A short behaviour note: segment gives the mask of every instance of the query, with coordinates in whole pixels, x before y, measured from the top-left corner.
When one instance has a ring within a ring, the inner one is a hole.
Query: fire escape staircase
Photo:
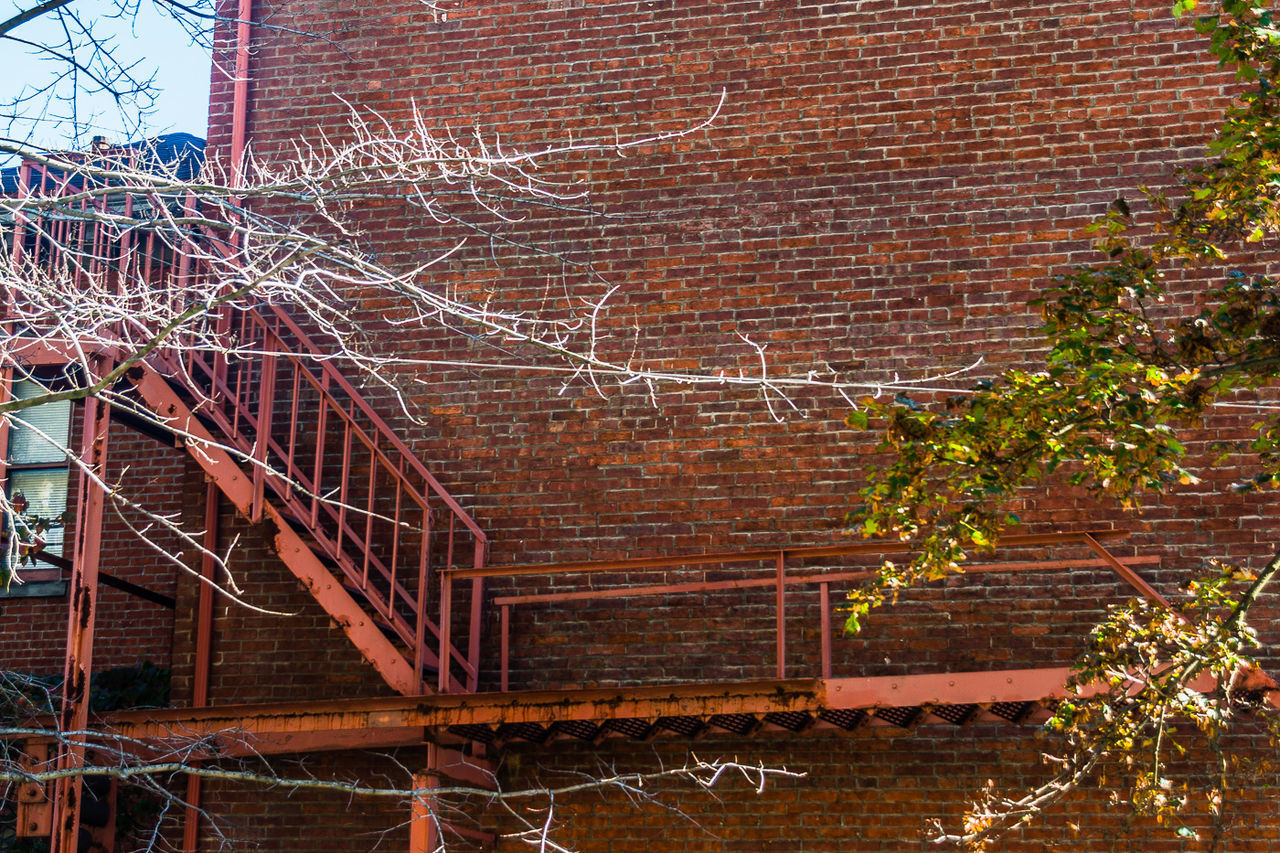
[[[201,334],[214,336],[220,346],[191,346],[189,340],[171,340],[126,374],[137,408],[133,422],[159,417],[153,429],[173,434],[244,518],[262,527],[282,560],[392,688],[405,695],[478,689],[480,606],[484,581],[477,579],[455,616],[450,595],[440,596],[442,570],[483,566],[487,547],[485,534],[334,363],[332,355],[277,304],[220,306]],[[141,226],[107,239],[77,216],[35,212],[15,215],[9,249],[13,263],[64,264],[77,274],[127,282],[126,270],[170,293],[178,311],[193,277],[209,274],[189,252],[176,251],[146,226],[147,210],[181,204],[172,199],[108,195],[85,199],[86,177],[63,174],[27,160],[20,168],[20,187],[77,198],[78,210],[94,203],[105,211],[139,220]],[[93,252],[68,261],[63,247],[83,244],[93,242]],[[234,252],[206,234],[201,249]],[[67,342],[63,361],[75,361],[78,342]],[[464,649],[452,640],[456,628]]]
[[[235,354],[228,356],[202,349],[172,348],[129,376],[145,409],[157,413],[241,515],[264,526],[280,558],[393,688],[402,693],[475,691],[478,682],[479,620],[472,618],[465,651],[452,643],[454,620],[448,611],[433,619],[429,609],[440,600],[438,574],[441,569],[483,565],[486,543],[483,532],[325,354],[281,308],[267,304],[259,310],[239,310],[221,319]],[[480,583],[473,586],[473,610],[478,608],[482,591]]]

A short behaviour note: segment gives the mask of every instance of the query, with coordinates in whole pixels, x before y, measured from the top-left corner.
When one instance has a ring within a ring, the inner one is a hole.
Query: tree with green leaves
[[[866,427],[869,415],[884,419],[883,448],[892,461],[873,473],[851,522],[865,536],[887,535],[919,546],[911,563],[885,563],[873,581],[851,595],[848,627],[855,631],[870,611],[913,585],[961,572],[967,554],[989,550],[1019,518],[1010,512],[1031,487],[1069,483],[1133,509],[1146,497],[1195,483],[1219,461],[1187,453],[1188,438],[1203,437],[1204,419],[1225,403],[1252,414],[1252,475],[1230,487],[1242,492],[1280,486],[1280,411],[1262,400],[1280,377],[1280,279],[1269,273],[1269,245],[1280,233],[1280,22],[1265,0],[1221,0],[1211,9],[1197,8],[1197,0],[1178,0],[1173,15],[1199,14],[1194,24],[1222,65],[1234,70],[1243,87],[1201,162],[1177,172],[1177,190],[1149,192],[1141,216],[1119,198],[1092,228],[1103,260],[1059,276],[1040,302],[1047,354],[1037,369],[1011,369],[967,393],[929,402],[900,397],[891,405],[871,403],[850,415],[850,426]],[[1280,571],[1280,548],[1254,566],[1219,563],[1185,583],[1186,597],[1171,607],[1140,601],[1112,609],[1093,632],[1073,678],[1075,687],[1106,688],[1099,694],[1063,702],[1047,726],[1061,741],[1046,783],[1022,795],[983,791],[958,829],[937,828],[936,839],[979,850],[1090,781],[1100,781],[1100,768],[1115,760],[1128,769],[1120,796],[1138,813],[1153,815],[1184,837],[1195,834],[1176,819],[1195,787],[1170,769],[1171,761],[1195,739],[1215,757],[1206,795],[1211,813],[1221,813],[1229,759],[1219,747],[1261,681],[1249,656],[1258,641],[1248,617]]]

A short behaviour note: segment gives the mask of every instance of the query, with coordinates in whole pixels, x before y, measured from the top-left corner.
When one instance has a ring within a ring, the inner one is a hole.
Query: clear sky
[[[77,112],[81,127],[75,127],[64,118],[65,106],[40,98],[27,103],[21,111],[24,117],[38,119],[23,126],[14,125],[6,135],[28,137],[32,142],[52,148],[84,145],[93,134],[103,134],[116,143],[178,130],[203,137],[206,132],[210,57],[177,23],[159,13],[149,0],[141,0],[136,16],[120,16],[117,3],[110,0],[74,0],[70,7],[91,26],[98,39],[109,38],[117,57],[124,65],[134,65],[135,75],[145,79],[154,74],[159,97],[149,115],[142,116],[141,128],[136,126],[138,109],[130,106],[118,107],[110,96],[89,94],[82,85]],[[29,87],[45,85],[59,64],[13,41],[0,41],[0,100],[7,101]],[[55,20],[49,18],[30,21],[10,34],[42,44],[60,38]],[[36,0],[0,0],[0,21],[34,4]]]

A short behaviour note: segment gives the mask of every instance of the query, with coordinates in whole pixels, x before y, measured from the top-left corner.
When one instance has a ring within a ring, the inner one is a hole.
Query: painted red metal
[[[776,590],[775,599],[776,664],[777,678],[783,680],[786,676],[785,658],[786,654],[785,622],[785,590],[786,586],[785,569],[785,551],[779,551],[777,555],[775,585]]]
[[[441,788],[445,783],[465,785],[480,790],[496,790],[496,778],[489,763],[431,742],[428,746],[426,768],[413,776],[413,784],[416,794],[411,802],[410,831],[410,853],[435,853],[442,848],[441,840],[445,836],[460,836],[481,842],[483,848],[496,841],[492,834],[450,824],[442,818],[437,798],[432,792]]]
[[[1169,609],[1174,609],[1170,602],[1157,591],[1144,579],[1131,569],[1108,552],[1097,540],[1094,536],[1088,533],[1082,533],[1081,537],[1083,542],[1103,559],[1116,573],[1136,590],[1150,601]]]
[[[629,586],[607,589],[505,596],[497,596],[491,599],[492,604],[499,607],[525,604],[634,597],[769,587],[776,585],[775,577],[753,577],[724,581]],[[1066,569],[1111,568],[1111,563],[1101,559],[1080,559],[1076,560],[1006,561],[968,565],[962,574],[966,576],[991,573],[1047,571]],[[819,574],[787,575],[785,581],[788,586],[857,582],[867,580],[875,575],[871,570],[850,572],[828,572]],[[1161,557],[1154,555],[1123,557],[1122,564],[1128,567],[1159,564]]]
[[[409,849],[410,853],[436,853],[439,847],[440,829],[440,822],[436,812],[437,797],[431,792],[441,787],[439,775],[431,769],[432,763],[429,758],[427,770],[412,775],[412,782],[415,794],[411,801],[410,832]]]
[[[829,590],[830,582],[824,582],[819,585],[820,595],[819,607],[820,613],[820,622],[821,644],[820,657],[821,677],[828,679],[832,677],[832,622]]]
[[[480,613],[483,580],[475,580],[470,629],[465,650],[439,641],[439,631],[429,612],[439,572],[456,556],[465,567],[482,566],[488,545],[483,532],[336,367],[325,348],[315,343],[279,306],[264,304],[257,311],[224,309],[212,320],[230,348],[247,355],[233,359],[198,347],[161,348],[150,356],[148,364],[200,402],[201,416],[214,426],[210,434],[230,450],[219,484],[238,492],[241,463],[248,464],[248,500],[236,499],[236,510],[254,522],[263,518],[271,501],[340,571],[371,617],[386,624],[395,634],[420,682],[406,692],[418,693],[437,658],[452,662],[442,679],[453,689],[475,689],[478,683]],[[148,252],[159,245],[152,230],[136,227],[120,234],[103,227],[79,236],[101,242],[102,251],[91,253],[84,275],[115,276],[123,287],[126,271],[155,282],[157,294],[170,290],[177,301],[193,278],[211,274],[190,252]],[[252,0],[238,0],[232,161],[237,184],[247,136]],[[58,245],[80,244],[66,229],[84,226],[69,219],[18,218],[19,229],[57,231],[65,240],[13,240],[14,255],[54,251]],[[20,356],[29,364],[62,364],[79,358],[83,342],[37,339]],[[29,161],[20,166],[25,188],[53,194],[76,191],[67,176]],[[207,231],[198,236],[202,249],[235,261],[234,241]],[[336,460],[324,437],[331,433],[343,441]],[[76,203],[108,204],[108,198],[101,197]],[[319,425],[319,430],[300,430],[300,422]],[[56,261],[35,254],[27,260]],[[65,154],[71,162],[85,155]]]
[[[217,563],[213,555],[217,553],[219,529],[219,489],[210,481],[206,486],[203,546],[205,552],[202,557],[200,594],[198,599],[194,679],[193,684],[192,707],[203,707],[207,705],[210,670],[212,661],[213,609],[214,585],[217,581]],[[202,790],[202,777],[193,774],[187,776],[183,842],[184,853],[198,853]]]
[[[417,694],[420,681],[410,663],[381,631],[274,506],[266,502],[263,515],[276,529],[274,544],[285,565],[294,573],[392,687],[405,695]],[[149,369],[143,368],[134,372],[130,379],[148,404],[173,429],[187,436],[186,448],[242,515],[247,516],[252,504],[252,482],[161,376]],[[424,656],[428,666],[435,664],[435,655],[428,653]]]
[[[50,794],[50,786],[27,782],[19,785],[16,794],[16,810],[15,833],[17,837],[37,837],[50,836],[52,832],[53,810]],[[18,760],[20,769],[27,773],[45,772],[53,767],[50,761],[50,744],[43,742],[29,741],[18,745]]]
[[[110,406],[90,397],[83,405],[82,443],[79,457],[82,467],[79,480],[71,580],[69,591],[68,626],[64,673],[62,707],[58,719],[58,730],[64,734],[83,731],[88,728],[89,699],[92,670],[93,641],[97,604],[98,572],[105,497],[104,485],[101,480],[108,449]],[[77,853],[81,790],[79,779],[74,775],[60,778],[54,785],[54,814],[51,850],[55,853]],[[73,771],[86,765],[85,745],[79,737],[68,737],[59,742],[58,770]],[[98,363],[97,367],[102,373],[109,367]]]
[[[569,720],[652,719],[682,715],[763,714],[782,712],[889,708],[907,705],[986,704],[997,702],[1031,702],[1066,697],[1067,667],[1000,671],[834,679],[802,679],[505,693],[424,696],[123,712],[110,715],[103,722],[116,735],[159,742],[205,738],[222,739],[224,749],[239,741],[243,748],[266,753],[298,750],[304,736],[309,749],[352,747],[351,732],[385,732],[409,742],[420,742],[423,732],[451,726],[547,723]]]
[[[818,586],[821,624],[820,672],[824,678],[832,675],[830,583],[857,582],[874,577],[874,571],[833,572],[787,575],[786,560],[795,560],[877,553],[874,546],[882,545],[888,553],[904,550],[903,543],[860,542],[847,545],[760,551],[728,552],[620,561],[583,562],[543,566],[486,567],[475,570],[455,570],[443,579],[442,590],[446,597],[450,594],[452,577],[501,576],[529,576],[531,568],[543,568],[549,575],[592,574],[601,571],[635,572],[664,570],[678,566],[725,566],[770,560],[775,568],[771,577],[747,577],[731,580],[631,586],[601,590],[589,590],[496,597],[492,603],[501,608],[499,682],[504,690],[509,686],[510,646],[510,608],[518,604],[542,604],[573,600],[594,600],[767,587],[775,589],[775,632],[776,674],[780,679],[786,677],[786,586],[801,584]],[[1000,543],[1005,547],[1085,544],[1102,558],[1067,559],[979,564],[966,567],[965,574],[1090,567],[1111,568],[1130,584],[1151,590],[1130,566],[1157,562],[1159,558],[1139,557],[1120,561],[1099,545],[1095,533],[1104,537],[1121,535],[1121,531],[1093,531],[1008,537]]]
[[[243,181],[243,164],[246,145],[248,104],[250,77],[249,61],[250,57],[253,11],[253,0],[239,0],[236,24],[236,43],[235,78],[233,94],[232,132],[230,157],[232,186],[239,187]]]

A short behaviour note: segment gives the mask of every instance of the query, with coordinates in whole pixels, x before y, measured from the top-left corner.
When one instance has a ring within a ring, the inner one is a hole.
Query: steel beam
[[[213,624],[213,595],[217,577],[218,564],[214,556],[217,552],[219,533],[219,490],[213,482],[207,482],[206,487],[201,581],[197,609],[195,664],[192,700],[192,707],[204,707],[208,705],[208,691],[212,658]],[[198,853],[202,790],[202,777],[192,774],[187,776],[186,795],[186,806],[183,829],[183,853]]]
[[[104,481],[111,406],[91,396],[84,403],[79,479],[72,570],[69,593],[68,628],[64,672],[62,707],[58,717],[58,731],[64,734],[58,750],[58,770],[75,771],[86,765],[84,739],[73,734],[88,729],[89,703],[102,525],[105,502]],[[59,778],[54,787],[54,818],[50,850],[54,853],[77,853],[81,782],[78,775]]]
[[[544,724],[567,720],[654,719],[661,717],[800,712],[815,714],[828,709],[864,709],[918,705],[1035,701],[1066,697],[1067,667],[1014,670],[859,678],[770,680],[746,682],[461,695],[457,694],[125,712],[109,715],[104,722],[107,730],[123,736],[159,742],[211,738],[230,745],[238,739],[259,752],[306,751],[323,748],[328,736],[334,736],[333,749],[353,746],[347,732],[401,730],[394,736],[412,740],[425,730],[461,725]]]

